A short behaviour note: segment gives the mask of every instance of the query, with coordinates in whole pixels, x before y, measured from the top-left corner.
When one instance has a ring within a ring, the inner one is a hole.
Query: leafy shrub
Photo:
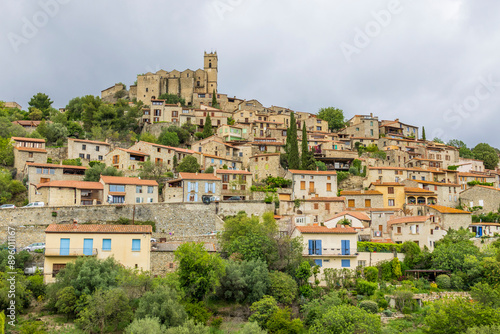
[[[496,334],[500,333],[500,325],[495,325],[491,326],[487,326],[475,327],[469,328],[465,334]]]
[[[164,324],[168,327],[181,325],[187,317],[187,314],[184,308],[179,302],[179,298],[175,290],[162,286],[158,286],[155,290],[146,292],[139,300],[139,304],[135,316],[138,319],[150,317],[158,318],[161,324]]]
[[[244,325],[240,330],[238,333],[241,334],[267,334],[267,331],[263,329],[261,329],[257,322],[248,322],[244,324]]]
[[[451,281],[449,276],[444,274],[440,275],[439,274],[436,278],[436,282],[437,286],[441,289],[450,289],[451,285]]]
[[[381,321],[378,315],[368,313],[364,310],[354,306],[346,305],[340,305],[331,308],[315,321],[309,332],[317,334],[338,333],[354,333],[377,334],[382,333],[381,326]]]
[[[370,266],[372,267],[368,267],[364,268],[364,274],[367,281],[372,282],[377,282],[378,280],[378,270],[376,267]]]
[[[461,276],[460,276],[456,274],[451,274],[450,276],[450,280],[451,288],[459,290],[463,290],[465,286],[464,282]]]
[[[289,305],[294,301],[297,296],[297,291],[298,289],[296,281],[289,275],[285,273],[276,271],[269,274],[270,283],[269,290],[269,294],[275,298],[280,303]]]
[[[181,326],[169,328],[163,333],[166,334],[209,334],[210,332],[210,328],[205,326],[201,324],[196,324],[193,320],[189,320],[182,324]]]
[[[165,326],[161,324],[159,318],[151,318],[147,317],[143,319],[135,319],[125,330],[125,334],[163,334],[165,330]]]
[[[203,302],[195,302],[193,303],[189,303],[185,304],[185,310],[189,318],[193,320],[196,324],[201,324],[205,325],[212,315],[210,311],[204,306]]]
[[[305,317],[304,323],[307,327],[311,326],[316,319],[321,317],[327,310],[334,306],[342,305],[343,301],[340,296],[344,294],[345,290],[338,291],[340,292],[332,291],[326,295],[321,298],[313,299],[309,302],[305,304],[301,307],[301,312]]]
[[[365,310],[370,313],[374,314],[378,312],[378,305],[376,302],[369,300],[364,300],[360,302],[359,306],[360,308]]]
[[[397,309],[401,311],[406,307],[411,306],[413,301],[413,292],[408,290],[397,290],[393,292],[393,296],[395,300],[395,305]]]
[[[357,247],[358,251],[365,252],[365,251],[372,252],[391,252],[395,251],[399,253],[402,252],[402,245],[404,244],[386,243],[380,243],[363,241],[357,243]]]
[[[362,279],[358,279],[357,282],[356,291],[360,294],[370,296],[374,294],[378,286],[377,283],[371,282]]]
[[[251,322],[256,321],[261,327],[265,327],[268,321],[272,315],[280,309],[277,305],[277,301],[271,296],[266,295],[259,301],[255,302],[251,305],[250,310],[254,313],[247,319]]]
[[[393,313],[391,310],[387,309],[382,312],[383,313],[385,317],[392,317]]]
[[[220,329],[220,326],[221,328],[223,322],[223,318],[219,316],[218,316],[211,321],[210,326],[216,329]]]
[[[279,309],[271,315],[266,324],[266,329],[271,333],[285,333],[296,334],[300,333],[303,327],[302,321],[299,319],[295,319],[291,320],[291,312],[289,308],[285,308],[283,309]]]
[[[386,309],[388,307],[389,303],[384,297],[380,297],[379,299],[378,297],[376,301],[379,308]]]

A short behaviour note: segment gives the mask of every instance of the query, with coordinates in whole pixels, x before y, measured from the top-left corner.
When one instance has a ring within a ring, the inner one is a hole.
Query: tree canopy
[[[321,108],[318,113],[318,118],[320,119],[328,122],[328,128],[333,131],[337,131],[345,127],[346,123],[343,112],[343,110],[337,108],[331,107],[327,107],[325,108]]]

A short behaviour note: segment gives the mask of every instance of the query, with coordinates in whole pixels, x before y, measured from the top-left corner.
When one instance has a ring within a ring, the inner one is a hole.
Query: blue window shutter
[[[350,255],[350,240],[345,240],[345,243],[346,255]]]
[[[194,197],[194,201],[197,202],[198,200],[198,194],[196,193]]]
[[[69,255],[70,251],[70,239],[68,238],[61,238],[60,241],[60,255]]]
[[[212,157],[211,162],[212,163],[214,163],[214,159]]]
[[[198,193],[198,182],[194,183],[195,185],[195,192]]]
[[[190,192],[191,190],[191,182],[187,182],[187,191]]]
[[[84,245],[83,254],[89,256],[91,256],[93,253],[93,239],[84,239]]]
[[[111,239],[103,239],[102,251],[103,250],[111,250]]]
[[[310,240],[308,241],[309,243],[308,254],[311,255],[315,254],[313,252],[314,244],[314,240]]]
[[[317,266],[322,267],[322,259],[315,259],[314,261],[316,265],[319,265]]]
[[[346,240],[341,240],[341,254],[343,255],[347,255],[345,254],[346,244]]]
[[[348,259],[344,259],[342,260],[341,261],[341,266],[344,268],[350,268],[350,260]]]
[[[207,183],[205,183],[205,193],[208,193],[209,188],[209,184]]]
[[[316,255],[322,255],[322,241],[320,240],[316,240]]]
[[[141,240],[139,239],[133,239],[132,242],[132,251],[140,251],[141,249]]]

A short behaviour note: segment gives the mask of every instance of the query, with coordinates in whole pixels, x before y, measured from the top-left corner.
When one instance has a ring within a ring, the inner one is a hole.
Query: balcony
[[[312,194],[316,194],[316,188],[309,188],[308,190],[308,194],[311,195]]]
[[[71,257],[78,256],[95,256],[99,253],[97,248],[67,248],[63,249],[59,248],[46,248],[45,251],[45,256],[67,256]]]
[[[355,257],[359,254],[358,253],[357,249],[351,248],[353,249],[345,249],[327,248],[323,248],[321,254],[304,254],[304,256],[312,256],[316,257],[320,256],[335,257]],[[312,253],[311,249],[308,251]]]

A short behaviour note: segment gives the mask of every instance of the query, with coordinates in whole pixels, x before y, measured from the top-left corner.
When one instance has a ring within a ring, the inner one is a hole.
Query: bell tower
[[[204,55],[204,69],[207,74],[207,93],[210,94],[214,92],[214,89],[217,94],[217,86],[218,64],[218,59],[217,52],[213,52],[209,53],[205,52]]]

